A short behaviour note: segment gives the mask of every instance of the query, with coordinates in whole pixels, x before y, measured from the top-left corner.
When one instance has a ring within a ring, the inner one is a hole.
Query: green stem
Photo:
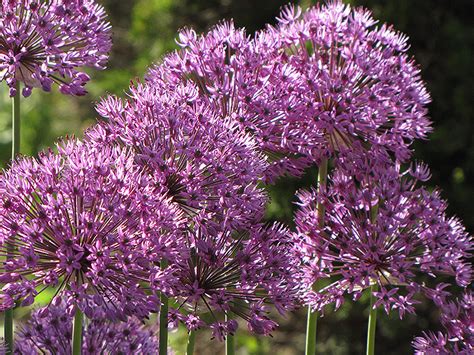
[[[168,341],[168,302],[169,304],[168,298],[164,293],[160,293],[160,301],[161,305],[160,309],[159,322],[160,329],[159,336],[159,355],[167,355]],[[161,268],[163,269],[167,267],[169,263],[165,260],[161,260]]]
[[[321,162],[321,163],[319,167],[318,180],[318,191],[321,191],[323,187],[327,186],[328,164],[327,158]],[[320,228],[324,226],[324,222],[325,208],[323,204],[319,203],[318,204],[317,208],[318,212],[318,224]]]
[[[373,294],[378,288],[376,284],[370,286],[370,310],[368,323],[367,338],[367,342],[366,355],[373,355],[375,348],[375,338],[376,324],[377,310],[374,306],[376,300]],[[378,212],[379,208],[379,204],[378,203],[373,206],[371,206],[370,210],[370,214],[371,222],[375,224],[377,221]]]
[[[235,336],[228,334],[227,335],[225,339],[225,355],[234,355],[235,353]],[[231,318],[230,317],[227,311],[225,317],[225,321],[227,321]]]
[[[16,156],[20,151],[20,86],[17,80],[16,89],[16,93],[12,100],[12,157],[12,162]]]
[[[17,80],[16,87],[16,93],[12,100],[12,152],[11,156],[12,162],[20,150],[20,85]],[[4,337],[6,345],[10,353],[13,353],[14,341],[14,326],[13,322],[14,318],[14,312],[13,308],[6,311],[4,317]],[[7,246],[7,260],[11,258],[11,254],[14,252],[13,241],[10,241]]]
[[[8,309],[10,310],[5,311],[4,318],[4,332],[5,346],[6,344],[8,350],[7,353],[13,353],[14,340],[13,335],[13,309]]]
[[[72,349],[72,355],[81,355],[82,351],[82,341],[83,323],[83,319],[84,317],[82,312],[77,308],[75,313],[73,327]]]
[[[195,343],[196,331],[189,331],[188,335],[188,339],[186,351],[186,355],[193,355]]]
[[[306,339],[306,343],[305,354],[309,355],[310,354],[315,354],[316,352],[316,342],[317,326],[318,312],[312,312],[311,308],[309,306],[308,309],[307,318]]]
[[[370,289],[370,311],[368,323],[367,340],[367,344],[366,355],[373,355],[375,348],[375,336],[376,326],[377,310],[374,306],[376,299],[372,293],[377,291],[377,285],[372,285]]]
[[[305,355],[312,355],[316,354],[316,336],[317,326],[318,312],[313,312],[309,306],[308,308],[307,319],[306,340]],[[321,163],[319,167],[318,178],[318,191],[321,191],[322,187],[325,187],[327,183],[328,167],[328,160],[324,159]],[[318,203],[317,207],[318,215],[318,225],[320,228],[324,227],[324,221],[325,209],[324,204]],[[313,290],[317,291],[316,282],[313,286]]]

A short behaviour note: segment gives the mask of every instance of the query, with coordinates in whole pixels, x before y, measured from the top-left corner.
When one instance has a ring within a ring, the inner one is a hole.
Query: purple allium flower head
[[[289,94],[283,91],[288,89],[278,83],[270,83],[268,78],[272,65],[265,62],[267,50],[255,46],[244,30],[235,28],[233,22],[223,22],[204,35],[198,36],[193,29],[185,29],[180,32],[177,42],[182,49],[166,56],[161,63],[151,68],[146,79],[153,85],[172,89],[183,82],[195,82],[199,89],[198,99],[206,103],[222,116],[232,118],[241,129],[251,134],[258,143],[258,149],[265,155],[269,165],[266,171],[266,177],[270,180],[284,173],[299,175],[308,164],[303,156],[285,148],[282,143],[282,122],[285,118],[280,107],[286,103],[281,99]],[[272,86],[265,91],[264,86]],[[268,90],[276,91],[270,94]]]
[[[406,53],[408,49],[407,37],[385,24],[378,26],[370,11],[345,5],[339,0],[334,0],[324,5],[312,7],[303,13],[298,7],[291,5],[284,8],[279,18],[279,26],[271,27],[256,37],[256,42],[267,48],[269,42],[274,52],[272,60],[273,69],[269,79],[276,86],[285,85],[288,105],[291,109],[286,118],[284,138],[292,145],[307,150],[307,154],[315,159],[333,154],[338,151],[351,150],[355,140],[365,145],[380,145],[395,153],[397,160],[404,161],[410,156],[410,145],[414,139],[424,138],[431,129],[426,106],[431,100],[420,77],[420,71],[412,59]],[[272,90],[272,84],[264,87]]]
[[[17,337],[14,354],[57,354],[66,355],[71,353],[72,326],[74,313],[67,307],[67,303],[58,299],[54,305],[39,309],[33,312],[30,320],[19,329]],[[83,333],[82,354],[154,354],[158,348],[158,340],[153,329],[148,329],[135,318],[130,318],[125,322],[112,322],[102,319],[87,320]]]
[[[413,344],[416,354],[462,354],[466,355],[474,353],[474,296],[472,290],[467,290],[461,297],[454,302],[446,300],[441,306],[441,323],[445,329],[445,333],[440,332],[436,333],[431,332],[423,333],[423,336],[414,338]]]
[[[218,226],[201,225],[194,231],[189,231],[187,235],[188,243],[188,250],[181,260],[169,265],[168,269],[157,271],[154,281],[155,287],[176,300],[177,310],[173,314],[173,318],[182,322],[191,330],[206,326],[212,327],[214,337],[221,340],[229,333],[234,333],[237,327],[235,320],[223,321],[223,314],[237,315],[247,321],[249,330],[255,333],[267,335],[278,325],[268,317],[267,305],[274,305],[277,310],[282,313],[293,308],[295,304],[300,272],[292,237],[288,230],[279,225],[267,227],[257,226],[246,232],[232,231],[228,229],[221,231]]]
[[[414,295],[422,290],[429,298],[436,299],[443,293],[442,288],[432,288],[430,282],[435,283],[434,278],[442,275],[455,276],[458,284],[464,288],[470,283],[472,275],[471,266],[468,262],[474,243],[457,219],[445,216],[446,204],[436,191],[431,193],[416,187],[416,182],[405,176],[397,177],[392,173],[367,177],[361,180],[336,170],[333,176],[333,182],[328,189],[318,193],[301,191],[299,195],[301,209],[297,212],[296,222],[301,242],[301,252],[305,265],[308,287],[319,279],[332,277],[332,283],[317,292],[308,291],[306,302],[319,309],[330,303],[335,303],[337,309],[343,301],[346,293],[358,298],[363,290],[375,284],[379,290],[373,294],[377,299],[375,306],[383,306],[387,313],[392,309],[398,309],[401,318],[405,312],[414,312]],[[317,224],[318,211],[316,207],[317,200],[325,206],[325,226],[321,228]],[[428,276],[425,282],[417,277]]]
[[[93,0],[7,0],[0,3],[0,81],[5,80],[9,86],[11,97],[15,94],[15,85],[17,81],[24,83],[25,87],[23,93],[25,97],[29,95],[32,87],[40,87],[46,91],[50,91],[53,83],[58,84],[62,93],[73,95],[82,95],[86,93],[84,86],[90,79],[87,74],[77,69],[86,66],[101,69],[105,67],[111,45],[110,24],[105,20],[106,16],[104,9]]]
[[[143,85],[132,87],[127,102],[111,96],[104,99],[98,107],[98,112],[104,117],[108,119],[108,123],[98,125],[85,134],[93,144],[109,144],[130,147],[136,154],[135,162],[151,177],[152,184],[163,187],[167,196],[190,218],[203,211],[211,212],[222,221],[227,221],[236,226],[242,227],[250,221],[261,220],[267,195],[257,185],[261,178],[266,167],[265,162],[255,150],[255,143],[249,136],[239,130],[232,121],[221,119],[206,105],[196,101],[197,89],[193,84],[178,86],[174,91]]]
[[[154,299],[148,300],[141,286],[141,281],[147,281],[151,262],[142,251],[149,240],[153,240],[154,251],[173,234],[180,222],[180,216],[164,197],[146,181],[147,177],[133,164],[133,155],[116,147],[94,147],[71,140],[58,145],[59,154],[41,153],[38,159],[25,158],[14,162],[12,168],[0,176],[0,248],[3,255],[7,253],[13,256],[1,265],[2,301],[13,307],[13,301],[21,300],[23,305],[31,304],[37,294],[48,287],[56,287],[59,292],[65,289],[71,300],[88,315],[94,316],[101,307],[89,307],[88,303],[92,301],[103,306],[101,310],[109,316],[123,318],[127,313],[145,317]],[[172,251],[162,252],[161,257],[168,257]],[[8,251],[11,245],[15,248],[13,252]]]

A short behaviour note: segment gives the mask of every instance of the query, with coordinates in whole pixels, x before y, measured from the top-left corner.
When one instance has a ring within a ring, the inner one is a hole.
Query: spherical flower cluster
[[[105,20],[106,16],[104,9],[93,0],[9,0],[0,2],[0,81],[5,80],[10,88],[10,95],[14,96],[16,92],[16,82],[24,82],[23,96],[29,96],[33,87],[40,87],[46,91],[50,91],[53,84],[58,84],[61,92],[65,94],[76,95],[82,95],[86,93],[84,86],[90,79],[88,75],[77,69],[85,66],[103,69],[106,63],[111,44],[110,24]]]
[[[415,349],[415,354],[462,354],[466,355],[474,353],[474,296],[472,291],[468,289],[456,302],[446,301],[441,305],[441,322],[445,329],[445,333],[440,332],[436,333],[431,332],[425,333],[420,337],[414,338],[413,345]]]
[[[458,284],[464,288],[470,283],[472,274],[471,266],[467,262],[473,247],[473,242],[457,219],[445,217],[446,204],[435,191],[431,193],[417,187],[406,175],[394,180],[385,179],[378,184],[374,180],[364,181],[344,174],[339,170],[334,173],[333,182],[327,190],[322,190],[318,193],[301,191],[299,195],[301,209],[297,212],[296,223],[301,242],[301,251],[306,270],[308,286],[320,279],[331,277],[331,283],[317,292],[308,291],[306,301],[314,307],[320,309],[327,304],[335,302],[337,308],[343,302],[345,294],[351,294],[357,299],[364,289],[374,286],[378,289],[373,294],[376,298],[375,307],[383,306],[387,313],[392,309],[398,309],[401,318],[405,312],[414,312],[414,295],[421,291],[430,297],[434,291],[428,281],[435,282],[434,277],[442,275],[455,276]],[[318,225],[318,216],[321,211],[316,208],[317,201],[325,208],[324,226]],[[417,277],[428,276],[426,282]]]
[[[84,306],[92,298],[95,303],[102,305],[102,312],[119,317],[129,314],[144,316],[154,307],[142,288],[141,283],[148,280],[149,269],[153,267],[153,260],[147,257],[143,250],[152,239],[155,248],[150,251],[167,250],[156,257],[169,256],[173,249],[173,243],[168,243],[169,249],[160,244],[174,239],[173,234],[180,222],[180,216],[157,189],[152,189],[146,178],[133,163],[133,156],[126,151],[118,148],[92,147],[76,141],[69,141],[58,145],[59,154],[44,153],[37,159],[24,158],[19,160],[0,177],[0,251],[7,259],[1,267],[2,297],[2,308],[12,308],[15,301],[21,300],[23,305],[31,304],[38,293],[49,287],[56,287],[58,292],[67,288],[70,298],[84,311],[99,309]]]
[[[71,354],[71,344],[73,313],[66,303],[59,299],[53,305],[34,311],[29,321],[19,328],[14,353],[19,354]],[[141,354],[145,355],[155,353],[158,348],[158,342],[154,330],[148,329],[135,318],[131,318],[127,321],[116,323],[100,319],[93,319],[87,322],[83,333],[82,354],[92,355],[99,354]]]
[[[163,193],[168,197],[191,219],[202,211],[210,212],[218,219],[240,227],[252,221],[258,221],[262,217],[267,196],[257,185],[266,167],[265,162],[255,150],[255,143],[249,136],[239,131],[232,121],[221,120],[208,106],[196,102],[197,88],[192,84],[180,86],[173,91],[142,85],[132,87],[127,102],[111,96],[104,99],[98,107],[98,112],[109,121],[97,126],[86,133],[88,140],[97,145],[129,146],[135,153],[135,161],[151,178],[152,183],[163,188]]]
[[[282,122],[286,118],[282,113],[282,97],[286,96],[285,87],[268,81],[271,64],[266,63],[268,48],[257,48],[243,29],[237,29],[232,22],[223,22],[202,36],[198,36],[193,29],[181,30],[177,43],[183,49],[165,56],[162,63],[151,68],[147,76],[147,81],[155,86],[173,89],[183,82],[191,82],[196,84],[199,90],[198,99],[214,109],[221,118],[228,117],[232,118],[240,129],[252,135],[258,144],[257,148],[264,154],[269,164],[266,171],[266,177],[269,181],[285,173],[299,175],[307,165],[305,157],[286,148],[282,143]],[[265,86],[272,86],[265,91]],[[267,93],[273,89],[274,93]]]
[[[237,329],[237,322],[233,319],[235,315],[246,320],[250,331],[259,334],[268,335],[278,325],[268,317],[266,304],[274,305],[280,314],[294,307],[300,273],[292,237],[287,229],[279,225],[266,227],[257,226],[246,232],[233,231],[229,229],[220,230],[220,226],[201,225],[195,230],[188,233],[187,256],[180,261],[170,265],[166,270],[157,272],[154,281],[155,285],[175,300],[178,306],[172,313],[172,322],[182,321],[190,331],[206,326],[212,327],[214,337],[221,340],[228,334],[233,334]],[[224,322],[223,314],[227,315],[229,319]]]
[[[377,27],[369,11],[359,8],[351,8],[338,0],[323,5],[310,8],[303,15],[300,8],[290,5],[285,8],[279,18],[279,26],[271,28],[256,39],[268,43],[270,38],[276,37],[274,48],[278,48],[278,54],[272,59],[276,64],[269,80],[278,85],[285,85],[292,119],[285,122],[289,138],[294,145],[306,150],[314,158],[323,157],[348,150],[354,151],[353,141],[360,141],[363,146],[381,146],[395,154],[397,160],[404,161],[410,156],[410,145],[414,139],[425,138],[430,129],[426,106],[431,101],[420,76],[420,71],[414,62],[406,53],[408,49],[407,37],[384,24]]]

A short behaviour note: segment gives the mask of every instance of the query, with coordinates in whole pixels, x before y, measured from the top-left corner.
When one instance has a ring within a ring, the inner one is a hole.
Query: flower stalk
[[[225,340],[225,355],[234,355],[235,353],[235,337],[229,333],[226,337]],[[227,312],[225,316],[226,323],[230,318],[228,312]]]
[[[167,355],[168,333],[168,313],[169,301],[167,296],[162,292],[160,295],[160,303],[161,303],[159,319],[159,325],[160,329],[159,336],[159,355]],[[161,260],[161,269],[167,268],[168,264],[168,260]]]
[[[314,355],[316,352],[316,343],[317,321],[319,313],[316,311],[312,311],[311,307],[308,307],[307,321],[306,340],[305,355]],[[318,178],[318,189],[319,193],[327,184],[328,166],[328,160],[324,159],[321,163],[319,167]],[[318,202],[317,208],[318,214],[318,224],[321,229],[324,225],[324,219],[325,209],[324,205]],[[317,289],[316,282],[313,286],[313,291]]]
[[[17,80],[15,89],[16,91],[12,99],[12,152],[11,156],[12,162],[16,156],[20,151],[20,84]],[[13,308],[12,308],[5,311],[4,320],[4,338],[7,346],[10,352],[14,351],[13,350],[14,337],[13,335],[14,331],[13,320]],[[9,243],[7,249],[7,259],[10,259],[13,252],[13,244]]]
[[[193,355],[194,353],[195,342],[196,332],[194,329],[193,331],[189,331],[188,335],[188,339],[186,351],[186,355]]]
[[[319,313],[316,311],[312,311],[311,307],[308,307],[307,320],[306,341],[305,354],[309,355],[310,354],[315,354],[316,352],[316,343],[317,325],[317,321]]]
[[[368,324],[367,338],[367,342],[366,351],[367,355],[373,355],[375,347],[375,335],[376,325],[377,309],[374,305],[376,301],[376,297],[372,294],[378,290],[377,284],[372,284],[370,290],[370,310]],[[377,205],[372,206],[370,210],[371,216],[371,222],[376,224],[379,204],[375,204]]]
[[[77,308],[75,313],[73,325],[72,351],[72,355],[81,355],[82,351],[82,342],[83,322],[84,314]]]
[[[376,327],[377,309],[374,305],[376,301],[376,297],[372,294],[377,291],[377,285],[372,285],[370,289],[370,311],[368,323],[367,340],[366,355],[373,355],[375,348],[375,333]]]
[[[12,153],[11,158],[13,162],[16,156],[20,151],[20,83],[18,80],[16,83],[15,94],[12,98]]]

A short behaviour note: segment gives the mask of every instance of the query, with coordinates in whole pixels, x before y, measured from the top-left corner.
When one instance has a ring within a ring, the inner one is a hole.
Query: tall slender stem
[[[13,329],[13,319],[14,315],[13,313],[13,309],[8,309],[10,310],[5,311],[4,318],[4,333],[5,345],[7,346],[8,352],[6,353],[13,353],[14,344]]]
[[[20,151],[20,94],[20,85],[17,80],[16,89],[16,93],[12,100],[12,153],[11,158],[13,162],[16,156]]]
[[[310,307],[308,307],[307,316],[306,340],[306,343],[305,354],[310,355],[312,355],[316,353],[316,343],[317,325],[317,321],[319,314],[317,311],[313,312]]]
[[[160,303],[161,303],[159,319],[159,325],[160,329],[159,336],[159,355],[166,355],[168,346],[168,306],[169,308],[168,301],[168,297],[162,292],[160,295]],[[161,269],[167,268],[168,264],[167,260],[162,260],[160,266],[161,264]]]
[[[73,327],[72,349],[72,355],[81,355],[82,351],[82,345],[83,319],[84,317],[82,312],[77,308],[75,313]]]
[[[370,311],[368,323],[367,339],[367,343],[366,354],[369,355],[374,355],[375,345],[375,336],[376,326],[377,312],[377,308],[373,308],[376,300],[372,293],[377,291],[377,285],[372,285],[370,289]]]
[[[310,307],[308,307],[307,320],[306,338],[306,342],[305,355],[312,355],[316,354],[316,336],[317,326],[318,312],[313,312]],[[324,159],[321,163],[319,167],[318,178],[318,191],[321,191],[322,188],[326,186],[327,182],[328,168],[328,160]],[[318,202],[317,208],[318,214],[318,224],[320,228],[324,227],[324,221],[325,209],[324,205]],[[313,290],[317,291],[317,287],[316,282],[313,286]]]
[[[372,294],[378,290],[377,284],[375,284],[370,286],[370,310],[368,323],[367,338],[366,355],[373,355],[375,348],[375,336],[376,324],[377,310],[374,306],[375,302],[375,298]],[[372,223],[374,224],[377,222],[377,218],[379,207],[378,203],[370,207],[370,218]]]
[[[195,343],[196,331],[189,331],[188,335],[188,339],[186,351],[186,355],[193,355]]]
[[[20,150],[20,85],[17,80],[16,89],[16,93],[12,100],[12,152],[11,156],[12,162]],[[14,341],[14,326],[13,322],[14,318],[14,312],[13,308],[6,311],[4,315],[4,337],[6,345],[10,353],[13,353]],[[12,241],[10,241],[7,246],[7,259],[11,259],[11,254],[13,253],[14,249]]]
[[[228,334],[227,335],[225,339],[225,355],[234,355],[235,353],[235,336]],[[226,312],[225,316],[225,320],[228,321],[230,319],[229,312]]]

